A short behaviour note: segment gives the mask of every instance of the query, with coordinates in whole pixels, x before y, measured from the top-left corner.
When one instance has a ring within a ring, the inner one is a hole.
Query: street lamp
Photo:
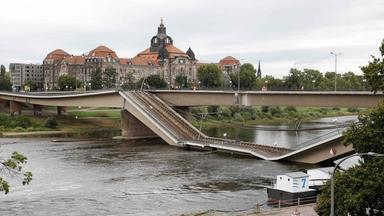
[[[384,157],[384,154],[381,154],[373,152],[369,152],[365,153],[356,153],[346,157],[339,161],[335,166],[332,173],[331,178],[331,209],[330,216],[334,216],[334,174],[339,165],[346,160],[352,157],[357,156],[365,156],[363,155],[373,156]]]
[[[330,54],[335,56],[335,72],[334,87],[334,91],[336,91],[336,82],[337,68],[337,56],[341,55],[343,53],[340,53],[330,52]]]

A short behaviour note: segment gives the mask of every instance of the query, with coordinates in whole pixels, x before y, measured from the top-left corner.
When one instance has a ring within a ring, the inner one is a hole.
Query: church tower
[[[164,24],[163,23],[163,18],[161,18],[161,22],[158,28],[158,30],[157,35],[153,36],[151,40],[150,52],[158,52],[167,45],[169,44],[173,45],[173,39],[169,36],[166,33],[166,28]]]
[[[257,78],[261,78],[262,74],[261,73],[260,60],[258,63],[257,75],[256,76]]]

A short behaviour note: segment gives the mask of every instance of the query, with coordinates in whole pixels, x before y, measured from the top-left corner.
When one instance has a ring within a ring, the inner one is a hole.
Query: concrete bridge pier
[[[66,107],[64,106],[57,106],[57,114],[58,116],[62,115],[66,113]]]
[[[8,103],[8,102],[9,101],[5,100],[0,99],[0,111],[7,111]]]
[[[13,115],[21,115],[21,103],[16,101],[10,101],[10,114]]]
[[[33,104],[33,115],[36,116],[41,116],[42,114],[43,106],[41,105]]]
[[[178,107],[174,107],[176,112],[179,114],[185,119],[189,122],[191,122],[192,118],[192,115],[191,110],[189,106],[176,106]]]
[[[121,110],[121,121],[122,137],[128,139],[134,139],[151,138],[158,137],[154,132],[141,122],[134,116],[126,110]]]

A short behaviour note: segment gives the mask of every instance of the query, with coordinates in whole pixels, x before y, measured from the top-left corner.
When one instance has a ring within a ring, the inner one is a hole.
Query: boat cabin
[[[290,172],[292,173],[287,173],[282,175],[278,175],[277,178],[275,188],[276,189],[284,191],[293,193],[298,192],[308,191],[309,189],[309,175],[303,172]]]

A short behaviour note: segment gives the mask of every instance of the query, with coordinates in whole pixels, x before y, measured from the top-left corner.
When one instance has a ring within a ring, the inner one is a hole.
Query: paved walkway
[[[232,212],[226,212],[210,211],[197,213],[187,214],[183,214],[183,216],[236,216],[287,216],[318,216],[318,215],[314,210],[314,208],[316,204],[310,204],[306,205],[302,205],[298,207],[297,206],[281,208],[282,209],[274,209],[262,210],[262,212],[257,214],[255,213],[249,213],[252,211],[248,211],[248,213],[244,213],[244,212],[240,213]]]

